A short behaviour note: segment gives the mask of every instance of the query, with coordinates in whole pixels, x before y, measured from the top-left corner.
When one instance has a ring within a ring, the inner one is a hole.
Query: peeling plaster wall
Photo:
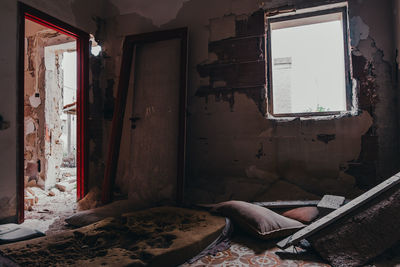
[[[16,151],[18,142],[17,137],[17,51],[18,44],[17,39],[17,0],[2,0],[0,3],[0,18],[1,22],[0,33],[2,37],[0,57],[0,113],[4,121],[9,123],[9,128],[0,131],[0,221],[16,221],[17,209],[17,155]],[[50,1],[40,0],[24,0],[21,1],[65,22],[77,27],[89,33],[96,31],[97,26],[92,17],[102,17],[104,12],[102,1],[92,0],[54,0]]]
[[[48,189],[54,187],[61,172],[61,167],[63,160],[63,142],[61,138],[62,132],[62,120],[64,97],[67,89],[64,85],[64,75],[65,71],[71,71],[62,68],[62,64],[64,57],[64,52],[71,51],[76,51],[76,41],[72,39],[71,41],[66,35],[61,35],[58,42],[44,48],[45,54],[45,65],[46,69],[45,86],[45,135],[41,137],[44,141],[45,147],[45,160],[44,164],[45,180],[45,188]]]
[[[26,36],[27,52],[25,56],[25,84],[24,109],[25,131],[24,147],[25,163],[25,186],[36,186],[49,188],[55,185],[56,179],[59,176],[63,153],[62,144],[60,140],[61,132],[61,123],[60,118],[62,111],[62,102],[63,86],[62,71],[60,67],[63,55],[63,51],[70,49],[76,49],[76,43],[74,39],[68,36],[60,34],[30,21],[26,21]]]
[[[107,38],[104,48],[115,60],[113,67],[106,72],[117,81],[121,57],[123,36],[132,34],[187,26],[189,30],[189,61],[187,171],[186,185],[188,199],[196,201],[219,201],[228,199],[263,200],[315,198],[327,193],[340,194],[353,197],[399,170],[398,163],[398,127],[397,94],[393,72],[395,54],[392,22],[393,14],[391,1],[367,0],[349,0],[349,9],[353,42],[353,62],[354,76],[358,81],[358,90],[360,106],[360,115],[333,119],[280,121],[269,120],[264,117],[265,105],[265,78],[262,33],[258,27],[263,23],[257,16],[260,7],[267,9],[288,5],[294,5],[299,8],[315,2],[303,0],[292,1],[274,0],[265,1],[249,0],[244,1],[232,0],[211,1],[205,0],[173,1],[172,8],[160,10],[156,7],[149,11],[147,5],[157,6],[158,1],[146,1],[146,6],[140,5],[127,7],[123,0],[108,0]],[[117,183],[123,188],[129,178],[118,178]],[[159,16],[171,19],[160,26]],[[183,3],[177,14],[175,7]],[[244,41],[243,36],[255,36]],[[338,1],[320,1],[325,4]],[[250,60],[251,64],[244,64]]]
[[[360,188],[367,188],[398,170],[398,100],[394,77],[395,47],[392,1],[366,0],[350,0],[350,18],[360,18],[365,25],[356,24],[352,29],[363,33],[352,56],[354,75],[359,81],[360,108],[363,112],[358,116],[333,120],[277,122],[266,119],[262,113],[265,108],[264,93],[261,84],[249,84],[251,70],[242,64],[244,76],[237,77],[232,70],[224,70],[219,66],[225,62],[243,63],[251,51],[243,50],[244,58],[232,46],[246,47],[259,46],[259,42],[248,45],[239,42],[242,35],[250,34],[255,29],[251,26],[253,16],[259,8],[271,8],[294,4],[298,7],[315,2],[310,0],[174,0],[165,5],[165,1],[87,0],[24,0],[24,2],[87,32],[95,34],[104,51],[100,57],[91,57],[90,115],[89,122],[90,148],[90,187],[101,184],[107,148],[120,65],[123,36],[151,31],[181,27],[189,27],[189,61],[187,171],[187,196],[198,201],[217,201],[231,198],[253,200],[301,198],[315,198],[325,193],[345,194],[349,196],[357,195]],[[16,220],[16,167],[17,127],[16,123],[17,83],[16,69],[17,57],[17,0],[2,0],[0,4],[1,23],[8,27],[1,27],[2,45],[0,56],[0,113],[7,126],[0,133],[0,220]],[[207,65],[216,67],[217,72],[202,72]],[[218,89],[231,88],[222,94]],[[323,0],[324,4],[336,1]],[[259,75],[261,67],[255,69]],[[121,180],[120,187],[127,181]]]
[[[44,167],[45,163],[45,141],[47,136],[45,114],[45,102],[46,98],[45,81],[46,72],[45,61],[45,51],[44,47],[49,39],[59,36],[58,32],[51,30],[47,30],[43,27],[40,27],[29,21],[26,24],[26,45],[25,66],[24,77],[25,75],[24,106],[25,136],[24,135],[25,181],[25,186],[29,185],[36,185],[44,188],[44,182],[46,178],[46,172]]]
[[[399,132],[398,115],[398,96],[397,83],[395,74],[396,72],[395,43],[393,21],[394,15],[392,1],[388,1],[382,2],[370,0],[366,1],[351,1],[350,10],[350,17],[355,17],[360,16],[369,29],[368,37],[361,40],[353,53],[353,69],[354,77],[360,82],[359,96],[360,109],[368,111],[373,117],[373,125],[369,130],[362,138],[362,151],[356,163],[361,165],[354,166],[355,173],[348,172],[357,176],[360,184],[367,188],[391,176],[399,170],[398,162],[399,158],[399,145],[398,136]],[[368,171],[372,164],[376,166],[376,177],[371,176],[371,171]]]

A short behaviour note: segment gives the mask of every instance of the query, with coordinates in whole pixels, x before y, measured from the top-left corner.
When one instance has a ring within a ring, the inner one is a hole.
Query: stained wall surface
[[[125,35],[182,27],[189,27],[189,40],[188,131],[186,192],[187,199],[197,202],[209,202],[236,199],[261,201],[283,199],[316,199],[325,194],[337,194],[353,197],[398,171],[398,112],[396,79],[394,75],[395,57],[392,2],[375,0],[349,1],[349,19],[351,40],[353,77],[357,82],[358,114],[336,118],[298,119],[279,121],[266,118],[265,77],[264,11],[292,4],[297,8],[309,6],[317,1],[266,1],[248,0],[244,1],[228,0],[217,1],[183,0],[172,1],[171,6],[164,6],[162,1],[147,1],[128,8],[128,1],[112,0],[108,2],[107,31],[109,35],[104,47],[114,59],[115,67],[105,72],[118,82],[122,42]],[[130,178],[119,174],[116,181],[123,192]],[[331,3],[339,1],[319,1],[323,3]]]

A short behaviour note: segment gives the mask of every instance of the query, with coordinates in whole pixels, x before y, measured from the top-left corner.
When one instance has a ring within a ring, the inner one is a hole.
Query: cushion
[[[283,213],[282,216],[283,216],[299,221],[303,223],[310,223],[318,217],[319,213],[318,208],[316,207],[299,207],[301,208],[297,208],[289,210]]]
[[[287,236],[295,232],[299,229],[304,227],[305,225],[297,221],[280,215],[264,207],[241,201],[227,201],[215,205],[215,206],[211,211],[219,213],[229,218],[238,226],[245,231],[254,236],[262,239],[277,238]]]

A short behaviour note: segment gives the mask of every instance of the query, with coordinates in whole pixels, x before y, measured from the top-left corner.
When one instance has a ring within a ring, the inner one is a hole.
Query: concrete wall
[[[348,196],[358,195],[360,189],[367,188],[398,171],[398,104],[394,76],[395,48],[393,2],[374,0],[350,0],[351,31],[353,36],[353,72],[358,84],[360,114],[356,116],[322,120],[297,120],[282,122],[266,119],[265,114],[263,47],[259,45],[261,24],[259,8],[267,9],[293,3],[298,7],[316,1],[304,0],[170,0],[131,0],[52,0],[23,0],[28,4],[96,36],[105,51],[98,57],[91,57],[90,118],[89,125],[90,145],[90,187],[101,184],[120,66],[123,36],[131,34],[188,26],[190,35],[189,50],[188,127],[187,196],[197,201],[217,201],[231,198],[253,200],[301,198],[315,198],[326,193],[344,194]],[[0,219],[16,219],[16,164],[17,130],[16,117],[17,105],[17,0],[2,0],[0,4],[2,47],[0,54],[0,114],[7,123],[0,131]],[[259,64],[250,66],[243,64],[250,59],[254,60],[254,56],[259,56]],[[253,36],[250,43],[241,42],[242,36]],[[235,67],[223,68],[224,64]]]
[[[259,8],[268,9],[293,4],[299,8],[316,1],[290,1],[224,0],[216,1],[192,0],[186,1],[180,0],[170,1],[168,6],[161,1],[135,1],[109,0],[108,5],[107,31],[109,35],[104,45],[105,50],[114,60],[113,67],[106,70],[108,77],[118,81],[123,36],[132,34],[188,26],[190,35],[189,50],[188,127],[187,198],[196,201],[219,201],[227,199],[263,200],[315,198],[327,193],[344,195],[352,197],[398,171],[398,131],[397,92],[393,75],[395,56],[393,32],[393,15],[392,2],[375,0],[349,1],[350,24],[352,39],[352,56],[354,77],[357,81],[357,89],[360,111],[358,115],[332,119],[279,121],[267,119],[265,115],[265,65],[263,41],[263,12],[257,12]],[[118,182],[122,189],[128,182],[126,177]],[[336,1],[320,1],[328,4]]]
[[[0,131],[0,220],[6,220],[11,221],[16,219],[17,187],[17,156],[16,152],[18,139],[17,141],[17,46],[17,0],[5,0],[0,2],[0,23],[1,21],[0,34],[2,37],[0,57],[0,114],[9,125]],[[41,0],[27,0],[21,1],[87,32],[92,33],[98,29],[93,17],[102,16],[103,10],[103,5],[95,0],[70,0],[66,1],[62,0],[49,1]]]

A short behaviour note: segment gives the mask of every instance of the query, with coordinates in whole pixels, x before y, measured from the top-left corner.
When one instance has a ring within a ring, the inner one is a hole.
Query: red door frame
[[[24,64],[25,42],[25,19],[27,19],[72,37],[77,41],[77,200],[82,199],[87,192],[88,162],[87,122],[88,112],[89,64],[89,34],[63,22],[40,11],[18,1],[18,44],[19,48],[18,53],[18,109],[17,113],[18,129],[17,166],[17,196],[18,205],[17,209],[18,221],[21,224],[24,220],[24,125]]]

